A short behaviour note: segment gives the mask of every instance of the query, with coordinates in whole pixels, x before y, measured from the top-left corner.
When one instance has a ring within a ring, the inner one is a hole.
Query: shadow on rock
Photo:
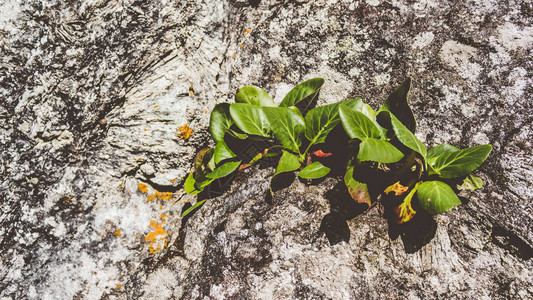
[[[411,220],[403,224],[398,224],[393,221],[392,218],[387,218],[389,227],[389,237],[394,240],[401,236],[406,253],[414,253],[418,251],[432,240],[436,234],[437,224],[431,215],[420,209]]]
[[[333,187],[330,191],[326,192],[325,197],[330,203],[330,213],[324,217],[321,223],[320,231],[325,233],[331,246],[343,241],[349,242],[350,237],[350,231],[346,221],[354,218],[360,215],[366,211],[368,207],[366,204],[358,204],[352,199],[342,181]]]

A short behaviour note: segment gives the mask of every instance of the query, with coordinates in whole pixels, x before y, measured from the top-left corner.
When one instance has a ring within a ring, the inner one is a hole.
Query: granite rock
[[[294,1],[255,0],[109,1],[5,0],[0,5],[0,294],[7,299],[197,299],[249,298],[254,299],[399,299],[524,299],[533,298],[533,100],[533,5],[528,1],[473,1],[341,0]],[[407,75],[415,81],[409,98],[418,122],[417,136],[429,146],[447,142],[461,148],[490,142],[495,148],[486,163],[475,172],[485,181],[484,189],[461,194],[468,203],[436,217],[420,216],[412,225],[400,227],[389,224],[377,208],[365,214],[346,216],[342,208],[347,198],[336,177],[313,186],[297,180],[270,199],[265,198],[273,168],[251,168],[239,173],[225,193],[209,200],[186,220],[179,217],[184,206],[199,199],[185,195],[182,186],[196,151],[212,144],[207,131],[209,112],[217,103],[231,101],[237,88],[251,84],[263,87],[278,101],[299,81],[319,76],[327,80],[319,97],[319,105],[359,96],[376,108]]]

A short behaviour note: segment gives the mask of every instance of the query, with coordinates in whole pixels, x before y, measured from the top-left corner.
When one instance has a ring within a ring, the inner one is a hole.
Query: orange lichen
[[[147,196],[147,200],[148,202],[152,201],[156,199],[156,195],[155,194],[153,195],[149,195]]]
[[[161,199],[165,201],[167,201],[171,199],[173,195],[173,193],[171,192],[165,192],[163,193],[162,194]]]
[[[385,193],[387,194],[391,192],[395,192],[396,197],[397,196],[401,195],[406,192],[409,188],[409,187],[401,185],[399,181],[391,185],[384,190]]]
[[[139,158],[135,161],[140,162],[144,160],[141,158]]]
[[[167,242],[168,233],[163,229],[162,224],[152,220],[150,223],[150,227],[154,228],[153,229],[146,237],[145,235],[145,240],[150,243],[149,249],[150,253],[156,253],[162,250],[166,247],[168,240]]]
[[[115,289],[119,290],[117,289],[122,289],[122,285],[120,284],[116,284],[116,285]]]
[[[163,206],[159,206],[159,209],[162,210],[163,208]]]
[[[149,192],[148,191],[147,185],[143,183],[139,183],[138,185],[138,189],[142,192],[145,193]]]
[[[237,54],[238,53],[233,53],[233,58],[236,58]]]
[[[113,234],[114,236],[119,237],[123,234],[121,232],[118,228]]]
[[[246,29],[243,31],[244,35],[246,35],[252,31],[250,29]]]
[[[176,179],[177,178],[174,178],[170,180],[171,183],[175,183]]]
[[[186,140],[192,135],[193,131],[189,126],[188,124],[184,124],[178,128],[178,134],[177,134],[179,138]]]
[[[159,105],[158,107],[157,105],[153,107],[154,109],[159,108]]]
[[[143,128],[144,132],[145,131],[149,130],[147,128]]]
[[[163,224],[166,224],[167,220],[169,217],[169,215],[165,213],[166,214],[161,214],[159,217],[162,221]]]

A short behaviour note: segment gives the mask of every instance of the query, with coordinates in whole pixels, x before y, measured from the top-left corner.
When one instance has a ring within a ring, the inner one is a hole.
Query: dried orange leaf
[[[401,185],[399,181],[391,185],[384,190],[385,194],[389,194],[391,192],[395,192],[395,195],[398,196],[404,194],[408,189],[408,187],[406,186]]]
[[[405,197],[403,202],[398,206],[394,209],[395,216],[394,214],[395,219],[394,221],[398,224],[402,224],[407,222],[413,218],[416,213],[413,208],[412,209],[411,202],[412,198],[418,189],[421,183],[417,183],[410,193]]]
[[[328,157],[334,154],[330,153],[326,153],[321,150],[316,150],[318,151],[314,151],[313,154],[318,157]]]
[[[369,194],[367,184],[356,181],[353,177],[354,167],[352,166],[347,169],[344,180],[350,195],[357,203],[366,204],[369,206],[371,205],[371,199]]]

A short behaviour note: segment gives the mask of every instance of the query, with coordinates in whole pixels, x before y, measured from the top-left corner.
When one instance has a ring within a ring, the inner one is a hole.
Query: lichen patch
[[[152,220],[150,223],[150,227],[154,228],[153,229],[146,237],[145,235],[145,240],[150,243],[149,249],[150,253],[156,253],[164,249],[167,245],[168,241],[167,242],[168,233],[163,229],[162,224]]]
[[[193,133],[193,131],[189,126],[188,124],[184,124],[178,128],[178,132],[177,136],[182,139],[186,140],[190,138],[190,137]]]

